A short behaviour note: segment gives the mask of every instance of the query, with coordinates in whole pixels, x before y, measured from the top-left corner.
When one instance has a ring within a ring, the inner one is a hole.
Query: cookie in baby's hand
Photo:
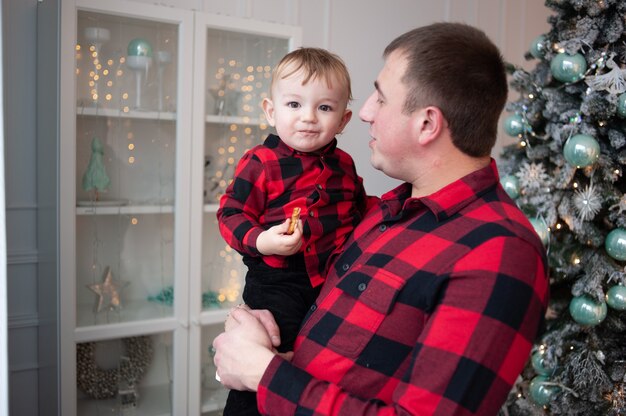
[[[292,213],[288,230],[287,230],[286,234],[289,235],[293,234],[296,225],[299,219],[301,210],[299,207],[295,207]]]

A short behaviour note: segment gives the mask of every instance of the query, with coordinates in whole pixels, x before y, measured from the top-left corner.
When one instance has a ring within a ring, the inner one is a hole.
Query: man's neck
[[[491,160],[489,156],[482,157],[478,158],[465,155],[459,152],[458,157],[453,157],[436,158],[425,164],[422,168],[422,173],[412,182],[412,197],[423,197],[434,193],[442,189],[448,185],[458,180],[471,173],[481,169],[489,165]]]

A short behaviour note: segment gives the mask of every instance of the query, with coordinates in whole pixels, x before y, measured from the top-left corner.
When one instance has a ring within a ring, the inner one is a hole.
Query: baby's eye
[[[324,112],[332,111],[332,107],[328,105],[320,105],[319,109]]]
[[[287,107],[295,109],[300,107],[300,104],[298,102],[292,101],[287,103]]]

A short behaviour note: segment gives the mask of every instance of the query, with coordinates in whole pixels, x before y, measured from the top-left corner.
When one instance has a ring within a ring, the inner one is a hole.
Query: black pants
[[[275,269],[268,266],[260,260],[244,258],[244,262],[248,267],[243,295],[244,302],[253,309],[267,309],[272,312],[280,330],[281,345],[276,349],[280,352],[287,352],[293,350],[294,343],[302,321],[319,294],[321,286],[315,288],[311,287],[310,280],[306,272],[302,255],[291,257],[289,269]],[[225,416],[258,416],[256,393],[252,392],[231,390],[229,393],[223,414]]]

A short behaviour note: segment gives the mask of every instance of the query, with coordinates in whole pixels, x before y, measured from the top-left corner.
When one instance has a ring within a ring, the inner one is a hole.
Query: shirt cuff
[[[295,414],[300,397],[312,378],[311,375],[300,369],[278,356],[275,356],[270,363],[262,377],[259,384],[257,394],[258,409],[261,414]]]
[[[264,230],[259,227],[253,227],[247,233],[244,238],[244,245],[247,247],[251,254],[256,255],[261,255],[257,248],[257,240],[259,236]]]

